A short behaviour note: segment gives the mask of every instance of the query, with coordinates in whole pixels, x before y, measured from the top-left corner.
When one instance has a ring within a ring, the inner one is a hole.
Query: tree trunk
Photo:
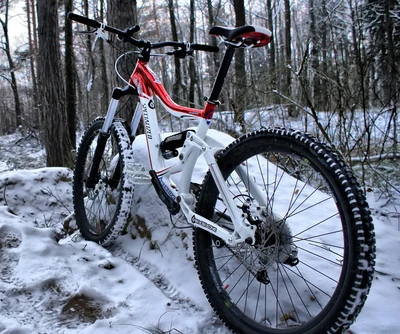
[[[156,33],[157,41],[160,41],[161,39],[160,27],[159,22],[157,11],[157,7],[156,0],[152,0],[152,6],[154,21]],[[166,61],[164,57],[161,57],[159,61],[160,61],[161,65],[162,77],[163,84],[167,91],[169,90],[170,82],[168,79],[167,71],[166,66]]]
[[[398,141],[397,116],[397,106],[399,98],[399,88],[400,84],[399,79],[399,73],[397,65],[396,67],[395,44],[393,38],[394,32],[392,19],[391,15],[394,8],[394,0],[389,0],[385,2],[385,29],[387,37],[387,45],[388,55],[387,53],[388,64],[390,68],[389,80],[390,82],[390,104],[392,107],[393,133],[394,142],[393,147],[393,152],[396,153],[398,152]]]
[[[398,69],[396,65],[395,48],[395,44],[393,38],[394,32],[392,20],[391,16],[394,9],[394,0],[386,0],[385,3],[385,26],[387,45],[387,59],[388,65],[390,69],[389,79],[391,91],[389,95],[392,103],[396,105],[398,101],[398,96],[399,92],[398,85],[399,87],[398,77],[399,73]]]
[[[277,89],[276,85],[277,81],[276,74],[275,43],[273,17],[272,0],[267,0],[267,8],[268,22],[267,26],[268,28],[272,33],[272,39],[269,45],[269,63],[270,67],[269,71],[271,74],[270,87],[268,88],[275,90]],[[276,102],[278,101],[273,101]]]
[[[247,85],[245,63],[245,57],[243,48],[236,49],[235,58],[236,96],[235,107],[235,111],[234,120],[239,123],[242,129],[242,132],[245,132],[244,113],[247,104],[246,102],[247,98],[246,93],[247,89]],[[243,26],[245,25],[245,11],[244,0],[234,0],[235,20],[236,27]]]
[[[38,63],[37,59],[38,49],[38,38],[37,21],[37,17],[35,0],[29,0],[31,4],[32,29],[33,39],[33,46],[32,44],[33,50],[33,58],[35,66],[36,72],[37,75],[38,73]],[[36,87],[36,94],[37,96],[35,97],[36,105],[34,106],[35,110],[35,118],[36,116],[39,121],[40,117],[40,111],[38,101],[38,87]],[[36,85],[38,84],[38,80],[36,75]]]
[[[286,67],[291,66],[291,11],[290,0],[286,0],[284,1],[285,7],[285,67],[286,65],[285,72],[286,74],[284,91],[287,96],[290,96],[291,76],[291,69]]]
[[[327,23],[329,19],[329,14],[326,5],[326,1],[322,0],[322,19],[320,31],[322,46],[322,75],[325,77],[330,77],[329,73],[332,65],[331,57],[328,57],[328,49],[332,49],[328,42],[328,38]],[[332,102],[330,96],[331,84],[328,80],[324,79],[320,81],[322,81],[322,88],[318,97],[318,105],[324,110],[332,110]]]
[[[321,85],[319,73],[319,53],[320,49],[318,44],[317,25],[317,9],[315,5],[314,0],[309,0],[310,16],[310,34],[311,46],[310,55],[311,69],[312,69],[311,73],[312,93],[310,94],[315,106],[319,108],[320,106],[318,102],[318,98],[320,94]]]
[[[138,23],[137,14],[137,4],[136,0],[107,0],[107,21],[109,25],[122,29],[129,28]],[[136,64],[129,60],[135,58],[130,55],[119,62],[118,68],[119,72],[126,81],[129,81],[130,76]],[[124,106],[119,115],[122,118],[130,122],[137,103],[137,98],[134,96],[130,96],[129,99]],[[132,46],[127,43],[125,44],[116,40],[115,34],[109,34],[109,38],[117,45],[119,50],[126,52],[132,50]],[[114,48],[110,48],[112,63],[110,66],[110,72],[115,74],[114,67],[114,62],[120,55],[122,53]],[[111,76],[111,83],[112,87],[125,86],[126,84],[119,79],[116,74]],[[142,132],[142,127],[138,130]]]
[[[31,11],[34,12],[31,8],[32,5],[30,0],[26,0],[27,16],[28,33],[29,53],[30,69],[32,78],[33,96],[33,102],[32,123],[34,127],[39,125],[38,101],[37,87],[36,68],[36,51],[34,47],[32,35],[32,31],[36,36],[36,30],[32,30],[33,23],[32,14],[31,16]]]
[[[8,20],[9,0],[6,0],[5,5],[4,21],[0,18],[0,23],[3,29],[4,35],[4,41],[2,49],[5,51],[9,67],[10,74],[11,80],[7,80],[10,82],[14,97],[15,119],[15,124],[17,128],[22,125],[22,106],[20,101],[17,82],[15,74],[15,67],[10,48],[9,36],[8,31]]]
[[[219,60],[218,55],[217,53],[211,53],[210,57],[206,58],[212,61],[210,63],[209,61],[209,65],[210,71],[212,76],[216,75],[216,73],[218,69],[220,64]],[[208,16],[208,21],[209,27],[207,28],[211,29],[215,24],[215,21],[213,7],[212,0],[207,0]],[[218,46],[217,39],[214,37],[210,37],[210,45],[214,46]],[[219,0],[217,10],[219,10],[220,6],[220,2]]]
[[[92,90],[96,75],[96,65],[94,56],[92,50],[92,35],[88,34],[87,33],[86,37],[87,59],[88,63],[86,67],[86,86],[85,93],[86,101],[87,117],[86,122],[88,123],[92,121],[92,118],[97,116],[98,112],[96,104],[92,103],[90,93]],[[89,17],[89,4],[88,0],[84,0],[83,3],[84,16]],[[91,31],[93,28],[88,25],[86,28],[87,31]]]
[[[190,79],[189,96],[188,100],[189,104],[194,103],[195,99],[195,85],[197,84],[196,79],[196,70],[194,60],[194,58],[190,57],[189,60],[189,75]],[[190,0],[190,38],[189,42],[194,44],[195,36],[195,0]]]
[[[73,10],[73,0],[65,0],[65,72],[66,94],[66,104],[67,120],[70,140],[71,144],[74,149],[76,148],[76,92],[75,75],[76,71],[74,59],[73,42],[73,38],[72,21],[67,18],[67,14]]]
[[[355,56],[355,60],[359,85],[358,89],[359,93],[357,100],[361,102],[361,106],[363,113],[363,119],[365,131],[365,138],[362,144],[363,146],[364,162],[367,161],[370,154],[371,146],[371,129],[369,117],[366,108],[365,91],[365,87],[364,83],[366,74],[361,43],[359,42],[363,40],[363,33],[361,28],[360,23],[359,13],[357,9],[357,4],[350,0],[349,2],[351,21],[352,19],[352,33],[353,49]],[[366,164],[362,163],[362,184],[365,184],[366,170]]]
[[[65,93],[59,39],[59,26],[56,0],[38,0],[37,3],[39,46],[39,93],[42,115],[44,131],[44,140],[47,156],[47,166],[63,166],[72,168],[74,161],[72,151],[72,146],[69,134],[66,111]]]
[[[106,114],[107,110],[109,101],[109,96],[112,94],[109,90],[108,78],[107,69],[107,64],[104,44],[104,40],[103,39],[99,39],[100,60],[101,76],[101,103],[102,113]],[[104,22],[104,0],[100,0],[100,22]]]
[[[182,80],[181,67],[180,60],[176,57],[174,57],[174,64],[175,70],[173,87],[172,98],[178,102],[181,102],[184,98],[182,95],[182,90],[181,88],[182,84]],[[177,32],[176,21],[174,4],[173,0],[168,0],[168,5],[170,17],[170,21],[172,36],[172,40],[174,41],[178,41],[178,34]]]

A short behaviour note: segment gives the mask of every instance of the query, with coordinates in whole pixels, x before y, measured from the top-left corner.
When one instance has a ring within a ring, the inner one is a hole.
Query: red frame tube
[[[139,59],[128,83],[132,85],[138,90],[139,96],[151,96],[156,95],[162,102],[166,106],[173,111],[209,120],[211,119],[216,108],[216,105],[207,102],[203,110],[199,109],[182,106],[174,102],[154,73],[148,66],[146,62],[140,59]]]

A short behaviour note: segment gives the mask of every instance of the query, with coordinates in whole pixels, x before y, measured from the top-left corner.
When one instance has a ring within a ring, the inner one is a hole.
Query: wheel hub
[[[274,221],[268,220],[259,225],[256,232],[256,248],[259,252],[260,261],[268,267],[269,267],[275,262],[285,263],[289,260],[297,259],[297,249],[293,244],[291,231],[285,220],[278,222]]]
[[[266,214],[266,210],[261,209],[254,200],[249,197],[247,197],[242,207],[242,211],[247,215],[247,219],[250,224],[257,226],[257,229],[255,235],[256,238],[255,249],[258,253],[258,258],[262,265],[268,268],[275,262],[285,263],[291,265],[297,265],[298,261],[297,254],[297,248],[293,243],[291,230],[285,219],[276,218]]]

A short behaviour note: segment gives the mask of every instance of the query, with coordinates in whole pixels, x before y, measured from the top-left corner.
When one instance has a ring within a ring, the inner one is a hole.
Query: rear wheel
[[[232,197],[249,223],[256,227],[256,241],[254,246],[244,243],[231,248],[206,231],[198,228],[194,230],[194,253],[199,276],[206,294],[215,311],[231,330],[238,333],[333,333],[340,332],[349,327],[361,309],[368,293],[372,279],[375,254],[374,234],[371,217],[364,195],[350,171],[339,157],[329,147],[302,133],[280,129],[266,129],[242,137],[221,152],[217,160]],[[197,204],[197,213],[233,231],[232,223],[212,177],[209,172],[204,180]]]
[[[113,123],[110,130],[95,180],[94,188],[86,188],[86,181],[93,159],[101,129],[104,123],[104,118],[98,118],[90,125],[83,137],[77,155],[74,173],[73,188],[73,201],[77,223],[83,237],[87,240],[93,241],[103,245],[109,245],[119,234],[124,227],[130,213],[133,191],[132,187],[126,178],[126,171],[127,165],[132,158],[131,154],[129,137],[123,125],[118,121]]]

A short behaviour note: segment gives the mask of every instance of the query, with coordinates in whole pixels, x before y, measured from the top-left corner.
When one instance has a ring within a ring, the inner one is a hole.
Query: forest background
[[[290,126],[294,122],[303,130],[336,147],[355,171],[366,191],[372,191],[392,204],[389,216],[400,221],[400,214],[397,210],[400,195],[399,150],[399,116],[398,109],[400,89],[400,0],[153,0],[147,1],[115,0],[0,0],[0,136],[19,131],[25,136],[37,138],[46,149],[46,165],[72,167],[74,162],[74,152],[82,129],[97,116],[105,113],[113,87],[125,85],[117,77],[114,70],[114,61],[122,53],[133,48],[110,37],[113,46],[100,40],[93,52],[93,36],[76,33],[89,28],[66,19],[66,13],[72,11],[122,29],[138,24],[141,28],[135,37],[154,41],[177,40],[218,45],[219,41],[207,33],[214,25],[233,26],[252,24],[266,27],[273,32],[272,42],[266,47],[238,51],[225,85],[214,127],[236,136],[256,128],[279,125]],[[152,68],[176,102],[200,108],[216,75],[223,52],[223,45],[219,54],[196,53],[193,57],[182,60],[171,57],[158,58],[152,62]],[[124,78],[128,78],[134,66],[135,56],[131,55],[120,62],[118,69]],[[159,117],[166,131],[178,131],[183,125],[162,112]],[[127,100],[120,115],[128,119],[136,101]],[[13,23],[18,20],[23,23],[21,33],[16,33]]]

